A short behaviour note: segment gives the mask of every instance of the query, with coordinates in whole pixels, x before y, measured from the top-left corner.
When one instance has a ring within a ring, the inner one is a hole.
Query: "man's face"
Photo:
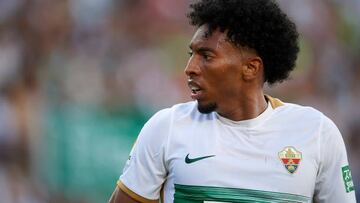
[[[185,73],[188,77],[188,84],[191,91],[191,96],[193,99],[198,101],[198,110],[203,113],[209,113],[213,111],[220,113],[230,105],[234,104],[234,101],[238,100],[241,95],[242,90],[241,69],[243,65],[243,58],[241,50],[228,41],[226,34],[216,29],[211,35],[207,35],[207,26],[204,25],[199,27],[192,39],[190,45],[190,58],[185,69]]]

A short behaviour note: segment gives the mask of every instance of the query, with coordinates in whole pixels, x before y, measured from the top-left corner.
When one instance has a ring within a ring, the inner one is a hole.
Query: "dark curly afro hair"
[[[195,26],[208,25],[210,35],[216,28],[223,32],[227,30],[227,38],[238,47],[244,46],[254,49],[262,59],[264,64],[264,80],[271,85],[277,82],[281,82],[288,78],[289,74],[294,68],[299,50],[298,43],[298,33],[295,24],[289,20],[286,14],[282,12],[276,2],[272,0],[202,0],[190,5],[190,12],[187,14],[191,24]]]

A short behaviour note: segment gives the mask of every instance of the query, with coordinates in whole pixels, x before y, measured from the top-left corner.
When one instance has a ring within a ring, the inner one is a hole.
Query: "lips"
[[[200,98],[203,93],[203,90],[200,85],[195,82],[191,79],[188,80],[188,85],[191,91],[191,98],[195,100],[201,99]]]

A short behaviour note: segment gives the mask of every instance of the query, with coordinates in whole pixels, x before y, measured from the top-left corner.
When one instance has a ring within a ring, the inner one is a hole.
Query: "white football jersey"
[[[196,102],[190,102],[176,105],[171,108],[162,110],[153,116],[144,126],[140,133],[118,182],[118,187],[135,199],[141,202],[156,202],[162,198],[164,203],[237,202],[312,202],[341,203],[356,202],[350,170],[348,164],[345,146],[340,132],[331,120],[315,109],[288,103],[283,103],[277,99],[267,97],[269,103],[267,109],[256,118],[242,121],[233,121],[225,118],[216,113],[203,114],[198,111]]]

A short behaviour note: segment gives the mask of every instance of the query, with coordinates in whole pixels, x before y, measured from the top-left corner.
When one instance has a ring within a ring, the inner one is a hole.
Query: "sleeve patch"
[[[354,185],[352,179],[351,172],[349,167],[348,165],[343,167],[342,168],[342,174],[345,186],[345,189],[347,193],[352,192],[350,191],[354,191]]]

